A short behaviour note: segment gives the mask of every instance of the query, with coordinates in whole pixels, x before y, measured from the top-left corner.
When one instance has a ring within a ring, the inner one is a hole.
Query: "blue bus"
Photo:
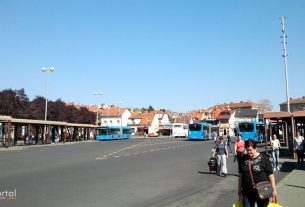
[[[129,127],[123,126],[122,129],[122,137],[120,136],[121,134],[121,127],[119,126],[100,126],[102,127],[97,127],[96,140],[108,140],[123,139],[127,139],[132,138],[132,135],[133,129]]]
[[[191,140],[207,140],[211,139],[211,127],[212,125],[208,123],[202,122],[197,123],[189,124],[188,131],[188,139]]]
[[[243,141],[244,140],[251,139],[255,141],[256,142],[263,142],[265,138],[265,123],[261,122],[242,122],[238,124],[238,132],[241,133]]]

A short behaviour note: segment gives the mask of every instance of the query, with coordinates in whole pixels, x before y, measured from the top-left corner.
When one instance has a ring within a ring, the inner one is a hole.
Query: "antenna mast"
[[[282,34],[281,38],[283,39],[282,44],[283,42],[283,47],[284,53],[283,58],[284,56],[285,72],[286,87],[286,91],[287,107],[287,111],[290,112],[289,94],[288,85],[288,74],[287,57],[286,41],[287,35],[286,37],[285,21],[286,17],[284,16],[281,17],[282,30]]]

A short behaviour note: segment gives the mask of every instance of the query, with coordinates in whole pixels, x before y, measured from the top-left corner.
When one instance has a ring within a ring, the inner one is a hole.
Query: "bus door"
[[[110,128],[110,132],[109,130],[111,138],[114,139],[119,139],[120,135],[120,128]]]
[[[132,130],[134,129],[130,128],[123,128],[123,133],[122,137],[123,139],[127,139],[132,137]]]
[[[213,133],[216,134],[216,138],[218,135],[220,130],[219,126],[215,125],[209,125],[209,134],[208,138],[209,140],[213,139],[212,135]]]
[[[264,126],[266,125],[262,124],[256,124],[256,139],[257,137],[256,141],[259,142],[265,141],[264,140],[265,128]]]
[[[210,136],[210,127],[209,126],[211,125],[205,125],[203,126],[204,130],[203,139],[206,140],[208,140]]]

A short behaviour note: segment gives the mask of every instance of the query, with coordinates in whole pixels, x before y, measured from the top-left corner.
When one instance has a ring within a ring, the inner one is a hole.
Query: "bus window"
[[[97,135],[107,135],[108,133],[108,132],[107,128],[98,128],[97,131]]]
[[[208,126],[204,126],[204,135],[206,140],[209,139],[209,127]]]
[[[123,134],[133,134],[131,133],[135,130],[134,129],[130,128],[124,128],[123,130]]]
[[[110,134],[120,134],[120,128],[110,128]]]

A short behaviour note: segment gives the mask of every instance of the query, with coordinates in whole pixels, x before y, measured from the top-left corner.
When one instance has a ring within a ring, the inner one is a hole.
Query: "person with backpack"
[[[217,175],[220,176],[226,176],[227,174],[226,160],[228,157],[228,153],[226,144],[222,136],[219,136],[218,141],[215,145],[213,149],[213,157],[217,156]]]

